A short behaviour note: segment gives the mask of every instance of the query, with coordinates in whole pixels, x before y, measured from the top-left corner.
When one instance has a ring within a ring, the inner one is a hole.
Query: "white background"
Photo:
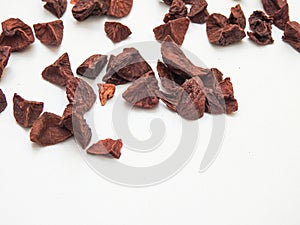
[[[199,173],[199,168],[205,149],[205,144],[200,144],[198,150],[191,161],[177,176],[166,182],[157,186],[137,189],[119,186],[106,181],[94,173],[86,164],[72,139],[53,147],[41,148],[30,143],[28,130],[22,128],[15,123],[12,110],[12,98],[15,91],[25,98],[45,102],[45,111],[61,114],[67,101],[63,89],[50,84],[41,78],[42,70],[57,59],[61,54],[67,51],[74,69],[89,55],[97,53],[106,53],[124,44],[155,40],[151,29],[162,23],[162,19],[168,8],[157,0],[134,0],[134,6],[130,15],[120,21],[130,27],[133,33],[129,39],[117,45],[113,44],[105,35],[103,27],[106,17],[93,18],[81,23],[76,22],[71,15],[71,4],[62,19],[65,25],[65,32],[62,45],[59,49],[45,47],[38,40],[28,49],[21,53],[13,53],[1,81],[0,86],[7,96],[8,107],[0,116],[0,224],[11,225],[66,225],[100,225],[163,225],[168,224],[243,225],[300,225],[300,146],[299,142],[300,124],[300,95],[299,88],[300,54],[281,40],[282,31],[273,28],[274,45],[260,47],[245,38],[241,43],[223,48],[210,45],[207,39],[204,25],[191,24],[182,47],[193,52],[206,63],[207,67],[217,67],[226,75],[231,77],[239,104],[239,111],[233,116],[228,116],[226,132],[220,155],[214,164],[204,173]],[[13,17],[18,17],[28,24],[55,20],[54,16],[44,9],[41,1],[0,0],[0,21]],[[253,10],[263,9],[259,0],[245,1],[235,1],[229,0],[217,1],[209,0],[209,11],[229,15],[231,7],[240,2],[248,19]],[[296,0],[289,0],[291,18],[300,22],[300,2]],[[156,114],[162,113],[178,119],[161,105]],[[110,135],[106,131],[109,127],[98,125],[104,137]],[[211,117],[206,115],[200,123],[209,123]],[[126,148],[121,159],[126,159]],[[144,133],[149,132],[146,126]]]

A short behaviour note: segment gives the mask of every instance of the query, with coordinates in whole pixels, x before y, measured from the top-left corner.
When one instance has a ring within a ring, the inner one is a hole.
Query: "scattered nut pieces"
[[[113,98],[115,92],[116,86],[113,84],[103,84],[99,83],[98,85],[99,91],[99,98],[102,106],[104,106],[109,99]]]
[[[118,22],[105,22],[105,31],[108,37],[115,43],[117,43],[122,41],[128,38],[132,33],[130,29],[126,26]]]
[[[45,23],[41,23],[35,24],[33,25],[36,37],[44,44],[47,45],[57,46],[61,45],[61,44],[63,37],[63,32],[64,28],[63,21],[61,20],[56,20],[56,21]]]

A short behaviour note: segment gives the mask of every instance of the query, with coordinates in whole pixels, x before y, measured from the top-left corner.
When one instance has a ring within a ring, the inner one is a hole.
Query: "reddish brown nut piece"
[[[120,18],[127,16],[130,12],[132,8],[133,4],[133,0],[111,0],[109,9],[107,13],[108,15],[113,17]]]
[[[115,43],[121,42],[122,41],[128,38],[132,33],[130,29],[126,26],[118,22],[106,22],[105,25],[105,31],[108,37]]]
[[[63,37],[63,32],[64,28],[63,21],[61,20],[57,20],[55,21],[54,21],[46,23],[41,23],[35,24],[33,25],[36,37],[44,44],[49,45],[55,46],[59,46],[61,44]]]
[[[2,27],[3,31],[0,36],[0,46],[10,46],[12,52],[21,51],[28,47],[28,46],[34,42],[34,36],[31,27],[29,26],[19,19],[12,18],[2,22]]]
[[[202,76],[207,74],[209,70],[199,67],[195,66],[186,56],[180,48],[176,43],[174,43],[172,39],[168,37],[168,38],[163,41],[161,46],[161,50],[163,61],[168,67],[171,71],[185,79],[194,77],[195,76]]]
[[[62,56],[51,65],[45,68],[43,72],[42,73],[42,77],[46,80],[54,84],[61,86],[66,86],[67,82],[67,80],[73,77],[74,77],[72,72],[70,63],[68,53],[64,53]]]
[[[159,100],[156,94],[159,89],[158,85],[158,81],[157,81],[153,72],[149,72],[141,77],[137,80],[122,94],[122,97],[129,103],[135,106],[140,108],[149,109],[153,108],[158,104]]]
[[[290,20],[289,17],[289,7],[287,1],[288,0],[262,0],[262,3],[264,8],[268,15],[269,15],[272,17],[274,25],[278,27],[279,29],[284,30],[287,22]]]
[[[236,6],[231,8],[231,13],[229,19],[229,23],[232,24],[236,24],[240,26],[240,27],[244,29],[246,26],[246,18],[243,11],[242,10],[240,4],[236,5]]]
[[[112,66],[114,63],[116,56],[112,55],[111,55],[108,62],[106,70],[106,73],[102,80],[109,84],[121,85],[124,84],[128,83],[129,81],[122,78],[118,75],[116,71],[115,72]]]
[[[250,27],[253,32],[247,32],[250,39],[256,43],[260,45],[263,45],[272,44],[274,41],[272,37],[272,19],[267,16],[264,12],[260,11],[254,11],[252,15],[250,16],[249,21]]]
[[[45,10],[46,9],[58,18],[61,18],[64,13],[65,13],[67,6],[67,0],[42,0],[42,1],[47,3],[44,6]]]
[[[287,22],[284,33],[283,40],[288,43],[295,49],[299,52],[300,52],[300,25],[298,22],[292,21],[294,22]]]
[[[154,35],[155,33],[155,38],[159,41],[163,41],[168,36],[170,36],[178,45],[182,45],[183,42],[187,31],[189,26],[189,19],[185,18],[180,18],[178,19],[172,20],[165,24],[159,26],[153,29]]]
[[[192,4],[192,6],[189,13],[188,14],[189,19],[190,17],[191,22],[196,23],[202,24],[205,23],[209,16],[209,14],[207,8],[208,4],[207,4],[206,0],[200,0],[198,1],[194,1]]]
[[[177,19],[182,17],[186,17],[187,15],[187,8],[185,4],[182,0],[174,0],[171,5],[169,11],[165,16],[163,21],[166,23],[171,20]]]
[[[109,99],[113,98],[115,92],[116,86],[113,84],[103,84],[99,83],[98,85],[97,83],[99,90],[99,98],[102,106],[104,106]]]
[[[82,21],[86,19],[91,16],[95,15],[96,16],[105,15],[108,11],[110,4],[110,0],[78,0],[80,1],[76,1],[75,4],[72,9],[72,13],[74,18],[79,21]]]
[[[95,94],[93,89],[88,83],[83,80],[79,78],[72,78],[67,81],[66,90],[67,97],[70,103],[75,107],[77,111],[80,111],[82,115],[83,114],[91,109],[96,100],[96,94]]]
[[[206,30],[208,38],[210,42],[210,43],[218,45],[225,46],[241,41],[246,35],[243,28],[236,24],[231,24],[229,23],[227,18],[224,16],[220,14],[215,13],[211,15],[210,15],[207,21],[206,26]]]
[[[87,153],[95,155],[102,155],[111,156],[115,158],[119,159],[121,155],[121,151],[123,144],[121,139],[116,140],[108,139],[104,139],[106,140],[101,140],[87,149]]]
[[[0,46],[0,78],[1,78],[5,67],[6,67],[7,64],[11,53],[11,47],[7,46]]]
[[[153,70],[150,66],[141,55],[137,49],[133,48],[125,48],[122,53],[116,56],[112,57],[109,63],[108,64],[108,70],[106,74],[103,78],[103,81],[107,83],[111,83],[117,85],[131,81],[137,80],[140,77],[146,73]]]
[[[82,63],[77,69],[77,74],[91,79],[96,79],[96,78],[100,73],[103,69],[107,63],[107,56],[105,55],[97,54],[91,56]]]
[[[1,88],[0,90],[0,113],[4,111],[7,106],[6,96],[5,95],[2,90]]]
[[[42,112],[43,111],[44,103],[42,102],[30,101],[26,100],[19,95],[15,93],[13,99],[13,106],[14,116],[18,124],[22,126],[23,127],[28,128],[32,126],[33,124],[38,118]]]
[[[35,121],[30,132],[30,140],[42,146],[45,146],[54,145],[64,141],[73,135],[71,132],[65,128],[60,126],[61,117],[52,113],[46,112],[45,112]]]

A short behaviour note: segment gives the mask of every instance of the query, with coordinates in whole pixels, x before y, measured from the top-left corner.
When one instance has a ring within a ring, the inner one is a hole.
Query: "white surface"
[[[65,32],[63,43],[59,49],[49,49],[38,41],[25,52],[13,54],[0,84],[8,99],[8,107],[0,116],[0,224],[11,225],[66,225],[100,224],[111,225],[163,225],[167,224],[212,225],[269,225],[300,225],[299,211],[300,205],[300,148],[299,139],[300,123],[299,88],[300,54],[281,40],[282,32],[275,27],[273,34],[275,41],[274,45],[259,47],[245,38],[242,43],[224,48],[215,47],[208,43],[204,25],[191,24],[183,47],[195,53],[210,67],[216,67],[232,78],[240,108],[236,115],[227,117],[227,129],[221,152],[217,160],[206,173],[197,173],[205,150],[201,146],[189,164],[176,176],[167,182],[157,186],[138,189],[122,187],[108,182],[98,176],[85,164],[73,140],[53,147],[39,148],[29,142],[29,132],[16,124],[12,114],[12,93],[17,92],[25,98],[45,101],[45,110],[61,114],[67,101],[63,90],[43,80],[40,75],[43,69],[57,59],[59,55],[67,51],[74,69],[88,56],[95,53],[106,53],[124,44],[154,40],[152,28],[160,24],[167,7],[155,0],[135,0],[133,9],[129,17],[120,20],[132,29],[133,35],[126,41],[115,46],[104,34],[103,24],[107,17],[93,18],[81,23],[76,22],[71,15],[71,4],[63,17]],[[39,1],[0,0],[0,21],[13,17],[18,17],[28,24],[54,20],[54,16],[43,9],[43,3]],[[238,1],[225,0],[221,2],[209,0],[209,11],[229,15],[230,7],[235,5]],[[247,17],[255,10],[262,8],[259,0],[254,1],[240,1]],[[299,21],[300,2],[296,0],[289,0],[291,19]],[[204,116],[202,124],[207,124],[210,116]],[[110,135],[108,131],[102,135]],[[142,132],[147,136],[147,130]]]

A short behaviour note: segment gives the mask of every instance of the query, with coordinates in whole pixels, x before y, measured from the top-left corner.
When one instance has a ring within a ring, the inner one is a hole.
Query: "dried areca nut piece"
[[[32,126],[33,124],[38,118],[42,112],[43,111],[44,103],[42,102],[30,101],[26,100],[19,95],[15,93],[13,99],[13,106],[14,116],[18,124],[22,126],[23,127],[28,128]]]
[[[288,22],[285,28],[284,36],[282,37],[284,41],[288,43],[295,49],[299,52],[300,52],[300,25],[298,22],[292,21],[294,22]]]
[[[264,12],[260,11],[254,11],[252,15],[250,16],[249,21],[250,27],[253,32],[248,32],[248,34],[249,38],[259,45],[263,45],[272,44],[274,41],[272,37],[272,19],[267,16]]]
[[[104,106],[106,104],[107,100],[111,99],[114,95],[116,87],[114,84],[103,84],[99,83],[98,85],[97,83],[99,90],[99,98],[102,106]]]
[[[191,78],[197,76],[201,76],[205,75],[210,71],[207,69],[202,68],[196,66],[188,59],[184,53],[176,43],[174,43],[169,37],[162,42],[161,48],[161,52],[163,60],[163,61],[168,67],[172,72],[186,79]]]
[[[223,80],[218,82],[218,84],[213,88],[207,88],[205,89],[206,95],[206,112],[213,114],[221,114],[225,113],[230,114],[238,110],[238,103],[236,99],[234,97],[234,93],[232,84],[230,78],[226,78]]]
[[[89,126],[81,113],[77,113],[75,110],[75,113],[72,114],[72,125],[74,138],[76,139],[82,148],[83,149],[85,149],[88,145],[90,142],[92,136],[92,132],[90,127]]]
[[[210,69],[210,73],[207,73],[207,75],[203,76],[200,77],[205,87],[211,89],[215,90],[218,87],[219,83],[219,82],[223,81],[223,73],[219,70],[215,68],[211,68],[213,69]]]
[[[186,17],[187,15],[187,8],[183,0],[174,0],[171,5],[169,11],[165,16],[163,21],[166,23],[171,20],[177,19],[182,17]]]
[[[190,17],[191,22],[196,23],[202,24],[205,23],[209,16],[209,14],[207,8],[208,4],[207,4],[206,0],[200,0],[192,3],[192,6],[189,13],[188,14],[189,19]]]
[[[48,146],[57,144],[66,140],[70,137],[72,136],[72,134],[69,130],[65,128],[60,126],[61,117],[55,114],[47,112],[45,112],[35,121],[30,132],[30,140],[42,146]]]
[[[177,18],[179,19],[172,20],[165,24],[159,26],[153,29],[154,35],[155,33],[155,37],[158,41],[162,41],[168,36],[170,36],[178,45],[182,45],[183,42],[190,23],[189,19],[185,18]]]
[[[111,65],[112,65],[114,61],[116,56],[112,55],[111,55],[108,62],[106,70],[106,73],[104,77],[103,76],[103,81],[109,84],[120,85],[128,83],[129,81],[122,78],[116,73]]]
[[[141,55],[137,49],[133,48],[125,48],[122,53],[112,58],[111,59],[108,65],[109,70],[107,72],[105,76],[103,77],[103,81],[107,83],[112,83],[118,85],[118,83],[108,82],[110,80],[117,78],[116,80],[121,83],[127,81],[132,81],[136,80],[147,72],[152,71],[152,69],[148,63],[146,61]],[[119,80],[118,77],[122,78],[122,80]]]
[[[0,46],[7,46],[11,47],[11,52],[21,51],[28,47],[28,46],[34,42],[34,36],[31,27],[29,26],[19,19],[12,18],[2,22],[2,29],[3,31],[0,36]]]
[[[133,4],[133,0],[111,0],[110,2],[110,6],[108,11],[107,14],[108,15],[113,17],[120,18],[127,16],[130,12],[132,8]]]
[[[97,54],[91,56],[82,63],[77,69],[77,74],[91,79],[96,79],[96,78],[100,73],[103,69],[107,63],[107,56],[105,55]]]
[[[67,0],[42,0],[42,1],[47,3],[44,6],[45,10],[46,9],[58,18],[61,18],[64,13],[65,13],[67,6]]]
[[[229,18],[228,21],[231,24],[236,24],[240,26],[240,27],[244,29],[246,26],[246,18],[243,11],[242,10],[240,4],[236,5],[236,6],[231,8],[231,13]]]
[[[63,32],[64,28],[63,21],[61,20],[58,20],[54,21],[46,23],[41,23],[35,24],[33,25],[36,37],[44,44],[47,45],[58,46],[61,44],[63,37]]]
[[[288,0],[262,0],[262,3],[265,10],[268,15],[272,17],[274,25],[278,27],[279,29],[284,30],[287,22],[289,21],[289,7],[287,1]]]
[[[121,139],[116,140],[108,139],[104,139],[106,140],[101,140],[93,145],[87,149],[87,153],[94,155],[102,155],[111,156],[115,158],[119,159],[121,155],[121,151],[123,144]]]
[[[7,46],[0,46],[0,78],[1,78],[5,67],[6,67],[7,64],[11,53],[11,47]]]
[[[115,43],[117,43],[122,41],[128,38],[132,33],[130,29],[126,26],[118,22],[105,22],[105,31],[108,37]]]
[[[67,82],[67,80],[73,77],[74,77],[72,72],[70,63],[68,53],[64,53],[62,56],[51,65],[45,68],[43,72],[42,73],[42,77],[46,80],[54,84],[61,86],[66,86]]]
[[[95,94],[93,89],[88,83],[83,80],[82,79],[73,77],[67,81],[66,90],[67,97],[70,103],[78,110],[82,111],[82,115],[83,114],[91,109],[96,100],[96,94]]]
[[[215,13],[211,15],[210,15],[206,23],[206,30],[208,38],[210,42],[211,43],[217,45],[225,46],[241,41],[246,35],[243,28],[242,29],[239,25],[233,24],[229,24],[228,21],[227,17],[224,16],[220,14]]]
[[[159,100],[157,96],[156,97],[156,92],[159,90],[158,83],[155,76],[153,72],[152,71],[144,75],[137,80],[130,86],[128,88],[122,95],[123,98],[130,104],[140,108],[149,109],[153,108],[158,104]]]
[[[110,4],[110,0],[80,0],[76,2],[72,9],[72,13],[74,18],[79,21],[82,21],[93,15],[99,16],[100,15],[105,15],[108,11]]]
[[[159,61],[158,61],[157,65],[157,69],[160,80],[163,88],[170,92],[174,91],[179,86],[184,83],[185,79],[181,79],[181,77],[171,72],[171,70],[163,63]]]
[[[2,90],[1,88],[0,90],[0,113],[4,111],[7,106],[6,96],[5,95]]]
[[[69,130],[73,135],[73,129],[72,118],[73,112],[74,108],[73,110],[73,106],[72,104],[68,104],[65,109],[62,116],[61,120],[60,125]]]

